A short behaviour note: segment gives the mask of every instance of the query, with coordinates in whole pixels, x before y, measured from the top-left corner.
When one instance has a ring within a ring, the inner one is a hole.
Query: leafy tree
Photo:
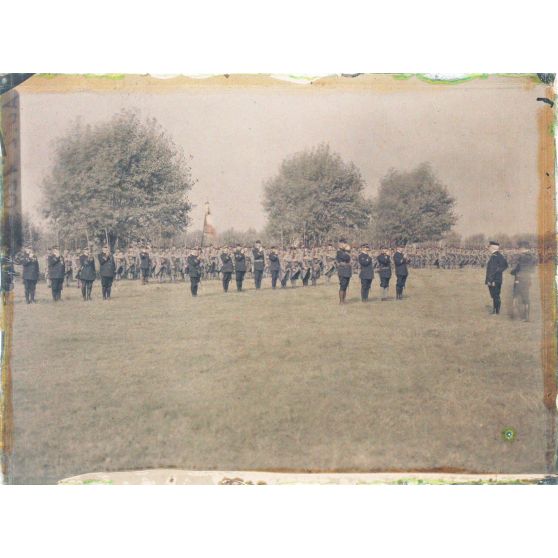
[[[376,237],[387,242],[421,242],[433,240],[440,240],[444,234],[449,232],[457,220],[453,210],[456,200],[450,196],[445,186],[440,183],[429,164],[425,163],[409,172],[390,171],[381,182],[380,189],[374,207]]]
[[[268,215],[267,233],[271,237],[277,238],[283,245],[293,242],[301,242],[307,245],[320,244],[332,236],[366,227],[369,222],[371,203],[363,197],[364,182],[359,171],[353,163],[345,163],[338,154],[331,152],[328,145],[321,145],[311,150],[297,153],[282,162],[278,174],[264,183],[264,197],[263,206]]]
[[[124,244],[131,240],[153,235],[161,238],[185,230],[189,222],[190,204],[186,196],[194,183],[183,153],[165,133],[154,118],[141,122],[135,112],[123,110],[108,121],[92,126],[82,126],[78,121],[68,133],[57,141],[54,166],[51,175],[44,181],[45,216],[51,219],[61,236],[88,237],[103,241],[107,236],[113,246],[119,237]]]

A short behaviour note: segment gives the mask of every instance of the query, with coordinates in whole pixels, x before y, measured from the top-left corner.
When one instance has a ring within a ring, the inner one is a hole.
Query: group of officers
[[[47,271],[45,275],[51,289],[52,297],[55,302],[60,301],[64,282],[68,284],[70,277],[73,273],[73,259],[66,260],[57,247],[50,248],[47,258]],[[17,254],[14,259],[15,263],[22,266],[22,279],[24,284],[25,300],[28,305],[36,302],[35,297],[36,285],[40,276],[39,260],[31,247],[25,247],[22,252]],[[81,289],[82,296],[84,301],[91,301],[93,284],[97,277],[97,271],[96,260],[89,248],[85,248],[78,259],[78,267],[76,271],[76,278]],[[108,301],[111,297],[112,286],[116,272],[116,264],[114,256],[110,252],[109,246],[105,245],[97,256],[97,260],[99,265],[98,270],[101,281],[103,299]]]
[[[51,288],[53,301],[60,301],[63,285],[76,278],[85,302],[92,300],[93,282],[100,276],[103,300],[110,300],[113,281],[125,278],[140,278],[143,285],[153,278],[162,281],[166,278],[189,277],[191,294],[196,298],[202,278],[221,278],[223,291],[227,293],[234,275],[237,292],[242,291],[247,272],[252,275],[255,289],[260,290],[265,272],[271,276],[271,288],[295,286],[300,279],[303,286],[316,285],[322,275],[328,282],[336,273],[339,279],[339,303],[345,304],[351,277],[358,272],[361,301],[367,303],[375,273],[380,278],[381,300],[387,300],[392,276],[396,278],[396,301],[403,298],[412,259],[405,251],[404,243],[398,244],[393,252],[383,247],[377,255],[372,255],[370,245],[362,244],[357,252],[344,239],[340,239],[336,248],[331,243],[323,249],[305,250],[294,247],[289,251],[281,251],[274,245],[267,251],[258,240],[251,249],[238,245],[218,249],[210,248],[210,253],[199,248],[190,249],[188,255],[177,257],[175,252],[154,256],[146,244],[127,254],[112,254],[108,245],[103,246],[95,258],[92,247],[85,247],[79,255],[61,254],[57,247],[49,249],[46,260],[46,279]],[[537,262],[526,241],[521,244],[511,273],[514,277],[513,305],[523,319],[529,320],[531,277]],[[489,241],[485,281],[492,300],[492,314],[500,314],[503,273],[509,266],[496,241]],[[34,303],[36,286],[40,276],[39,261],[31,246],[26,248],[14,258],[14,263],[21,265],[26,301],[29,305]]]

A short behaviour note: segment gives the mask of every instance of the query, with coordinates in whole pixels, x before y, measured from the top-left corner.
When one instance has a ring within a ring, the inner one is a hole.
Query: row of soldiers
[[[339,303],[344,303],[351,276],[357,272],[361,283],[361,301],[367,302],[375,271],[379,277],[383,300],[387,299],[393,268],[396,279],[396,300],[402,299],[413,255],[408,253],[402,245],[396,247],[395,252],[383,247],[378,255],[372,255],[369,245],[362,244],[359,251],[355,250],[341,238],[336,249],[331,243],[325,249],[303,250],[294,247],[289,251],[281,251],[275,245],[266,251],[259,240],[249,249],[240,245],[218,249],[212,247],[204,252],[201,248],[191,249],[188,255],[176,256],[172,253],[152,254],[148,245],[126,254],[112,254],[106,244],[95,260],[92,249],[86,248],[79,255],[61,254],[56,247],[49,250],[45,275],[51,287],[54,301],[60,300],[64,281],[68,285],[75,276],[85,301],[91,300],[92,286],[98,274],[101,279],[103,299],[110,299],[113,280],[126,277],[133,278],[141,277],[142,284],[147,284],[152,277],[161,281],[165,277],[189,277],[192,296],[197,296],[201,278],[221,278],[224,292],[228,292],[230,283],[234,274],[237,291],[242,291],[246,274],[251,272],[256,289],[260,289],[265,272],[271,275],[271,288],[293,286],[300,279],[303,286],[316,285],[322,275],[328,282],[335,273],[339,276]],[[514,296],[523,306],[523,316],[528,319],[530,275],[537,260],[525,243],[514,257],[517,263],[512,271],[515,277]],[[501,273],[508,265],[496,242],[490,241],[491,256],[487,258],[487,283],[493,302],[493,313],[497,314],[500,310]],[[38,258],[29,246],[15,258],[15,263],[22,265],[26,303],[35,302],[35,287],[40,275]],[[492,279],[496,265],[496,280]]]
[[[127,251],[117,250],[114,255],[116,266],[115,280],[143,278],[147,270],[147,277],[161,282],[168,281],[184,280],[187,275],[187,260],[190,250],[186,249],[152,250],[149,246],[131,247]],[[438,249],[418,247],[407,247],[407,264],[411,268],[461,269],[465,267],[485,267],[488,258],[486,251],[463,249]],[[331,269],[331,262],[335,261],[335,248],[331,243],[326,246],[307,249],[295,247],[284,250],[275,248],[282,262],[288,263],[292,267],[298,265],[302,270],[311,267],[311,262],[319,262],[322,270]],[[220,279],[221,263],[220,254],[226,250],[235,251],[236,247],[211,247],[200,249],[201,269],[203,279]],[[66,285],[75,277],[75,271],[78,267],[82,252],[77,253],[66,250],[63,254],[66,264]],[[249,277],[253,272],[253,259],[251,247],[244,246],[246,272]],[[355,273],[359,273],[358,250],[351,250],[351,264]],[[264,273],[267,277],[271,273],[267,264]],[[149,265],[144,261],[149,257]]]
[[[97,271],[96,260],[100,266],[98,270],[101,281],[103,299],[108,301],[111,297],[112,284],[116,273],[115,259],[107,244],[95,258],[88,248],[84,249],[79,257],[76,272],[76,278],[81,289],[83,301],[91,301],[93,284],[97,277]],[[45,275],[52,291],[52,297],[55,302],[60,300],[64,283],[69,278],[68,271],[73,272],[73,264],[71,258],[67,261],[57,248],[50,249],[47,258],[47,271]],[[38,258],[31,247],[25,247],[21,253],[15,254],[14,263],[22,266],[22,279],[24,284],[25,298],[27,304],[35,303],[36,284],[40,276],[40,270]]]

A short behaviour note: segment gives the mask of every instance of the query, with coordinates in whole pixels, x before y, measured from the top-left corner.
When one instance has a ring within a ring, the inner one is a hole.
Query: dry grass
[[[219,282],[205,282],[197,299],[190,298],[188,285],[119,283],[110,302],[101,301],[99,283],[95,282],[93,303],[83,303],[76,287],[63,290],[64,303],[52,304],[45,284],[38,285],[39,304],[29,307],[22,302],[22,286],[17,286],[13,348],[14,420],[13,483],[51,483],[68,476],[95,471],[161,467],[202,469],[413,470],[449,467],[476,472],[535,473],[545,472],[545,415],[540,357],[540,309],[535,303],[531,323],[513,322],[506,315],[491,316],[487,314],[488,294],[481,271],[413,270],[405,301],[378,301],[378,281],[374,280],[371,303],[360,303],[358,279],[353,278],[346,307],[338,307],[336,284],[272,291],[266,279],[264,290],[222,294]],[[501,431],[508,426],[516,429],[517,439],[513,443],[502,441]]]

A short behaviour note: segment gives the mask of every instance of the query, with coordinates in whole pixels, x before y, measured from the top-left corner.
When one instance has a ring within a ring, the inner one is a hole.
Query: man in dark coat
[[[143,247],[139,253],[140,264],[140,268],[142,280],[142,285],[147,285],[151,269],[151,261],[148,247]]]
[[[374,275],[372,258],[370,256],[370,252],[368,244],[361,244],[361,251],[358,256],[358,261],[360,268],[359,276],[361,281],[361,298],[362,302],[367,302],[368,300],[370,290]]]
[[[109,300],[111,297],[111,289],[116,271],[116,263],[114,257],[110,252],[109,245],[104,245],[102,251],[98,256],[103,298],[105,300]]]
[[[380,255],[377,256],[378,268],[378,274],[380,278],[380,286],[382,289],[382,295],[381,300],[383,301],[387,300],[388,296],[389,284],[391,276],[391,261],[390,256],[386,248],[382,248]]]
[[[408,275],[408,260],[406,256],[403,252],[404,246],[400,243],[396,248],[393,257],[394,264],[396,277],[397,280],[396,285],[396,300],[401,300],[403,297],[403,293]]]
[[[490,241],[488,248],[491,253],[486,269],[486,276],[485,283],[488,287],[493,304],[492,314],[499,314],[501,305],[500,293],[503,280],[503,271],[509,266],[505,258],[499,250],[499,243],[495,241]]]
[[[514,276],[513,295],[513,301],[511,314],[512,320],[515,316],[515,310],[517,309],[521,317],[524,321],[529,321],[530,307],[530,296],[531,278],[535,270],[536,262],[535,258],[530,251],[528,242],[522,241],[517,244],[522,250],[516,264],[510,273]]]
[[[231,280],[232,274],[234,270],[233,262],[230,254],[230,250],[228,247],[224,247],[220,255],[220,258],[222,263],[221,267],[220,272],[222,276],[222,284],[224,292],[228,292],[229,284]]]
[[[32,249],[33,248],[26,248],[23,253],[23,257],[19,260],[22,266],[22,278],[24,283],[25,295],[26,304],[35,303],[35,295],[36,285],[39,278],[39,265],[38,260]]]
[[[351,257],[350,252],[350,247],[343,238],[338,243],[338,249],[336,255],[337,268],[339,281],[339,300],[340,304],[344,304],[346,301],[346,295],[352,273]]]
[[[269,270],[271,274],[271,281],[272,289],[275,289],[280,272],[281,268],[281,264],[279,256],[277,250],[277,246],[272,246],[269,255],[268,253],[269,266]]]
[[[193,297],[196,297],[198,293],[198,289],[202,274],[202,261],[200,257],[200,249],[195,247],[190,253],[187,259],[188,272],[190,279],[190,283],[191,293]]]
[[[253,268],[255,284],[255,287],[257,290],[261,288],[261,283],[265,266],[265,258],[264,251],[261,244],[261,241],[257,240],[253,249],[252,248],[253,260]]]
[[[244,252],[240,244],[237,244],[234,254],[234,264],[237,290],[238,292],[242,291],[243,282],[246,271],[246,260]]]
[[[57,248],[52,248],[51,253],[48,258],[48,275],[50,282],[53,300],[57,301],[61,300],[61,292],[62,292],[65,275],[65,264],[64,259]]]
[[[85,248],[79,259],[80,266],[79,271],[79,275],[81,283],[81,289],[84,302],[92,300],[91,296],[93,283],[96,278],[96,271],[95,260],[89,249]]]

